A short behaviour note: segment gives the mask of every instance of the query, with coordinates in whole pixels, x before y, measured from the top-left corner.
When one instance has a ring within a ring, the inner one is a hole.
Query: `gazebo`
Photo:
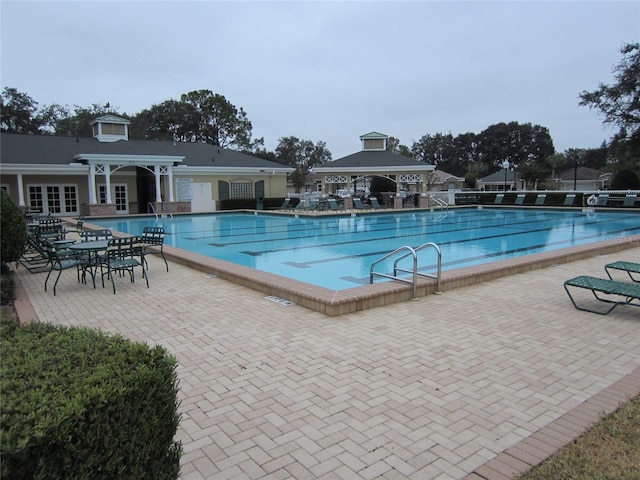
[[[359,152],[349,155],[315,168],[313,172],[322,176],[322,192],[326,194],[336,194],[340,190],[346,190],[345,207],[349,206],[352,201],[350,192],[355,192],[357,183],[369,177],[379,176],[392,180],[396,186],[394,202],[394,208],[401,208],[402,204],[401,193],[408,192],[420,195],[420,207],[428,207],[428,199],[426,195],[429,183],[429,175],[435,170],[435,166],[417,160],[413,158],[397,154],[387,150],[388,135],[376,132],[371,132],[360,137],[362,148]]]

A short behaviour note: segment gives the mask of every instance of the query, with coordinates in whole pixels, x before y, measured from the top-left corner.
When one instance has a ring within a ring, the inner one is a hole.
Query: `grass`
[[[640,395],[622,406],[615,412],[605,417],[572,443],[556,454],[518,478],[523,480],[640,480]]]

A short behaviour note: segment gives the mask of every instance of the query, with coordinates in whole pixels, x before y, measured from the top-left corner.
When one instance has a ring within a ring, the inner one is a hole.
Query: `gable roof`
[[[208,144],[162,141],[136,140],[109,142],[100,142],[96,139],[43,135],[27,135],[2,133],[0,137],[0,158],[2,163],[46,165],[62,165],[76,163],[75,156],[83,154],[165,156],[185,157],[181,165],[204,167],[253,168],[292,171],[291,167],[250,155],[245,153]]]
[[[577,172],[572,169],[561,172],[556,175],[556,178],[549,177],[549,179],[556,180],[569,180],[573,181],[575,176],[575,180],[597,180],[599,177],[599,173],[597,170],[586,167],[578,167]]]
[[[407,156],[400,155],[386,150],[364,150],[335,160],[316,168],[317,171],[325,167],[333,169],[338,168],[380,167],[420,167],[421,170],[427,167],[435,168],[434,166]]]
[[[505,178],[505,173],[504,168],[500,170],[482,178],[477,181],[485,183],[497,183],[504,182]],[[508,169],[506,178],[508,183],[513,183],[515,176],[514,171]]]
[[[380,138],[384,139],[388,138],[388,135],[387,135],[374,131],[369,133],[361,135],[360,137],[361,141],[363,139],[376,139]]]

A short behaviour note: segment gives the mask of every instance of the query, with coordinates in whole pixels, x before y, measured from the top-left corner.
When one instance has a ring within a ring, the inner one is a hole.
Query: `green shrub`
[[[0,190],[0,230],[1,234],[0,239],[0,256],[2,263],[6,264],[18,261],[24,252],[27,244],[27,230],[25,217],[17,205],[4,190]]]
[[[14,287],[15,283],[13,273],[6,264],[0,264],[0,305],[6,305],[12,303],[14,296]]]
[[[615,190],[637,189],[640,188],[640,174],[636,170],[629,168],[623,168],[618,171],[612,178],[609,187],[610,189]]]
[[[174,439],[179,421],[177,393],[176,361],[160,346],[152,347],[86,328],[64,327],[35,323],[21,328],[15,322],[1,321],[0,336],[2,343],[2,362],[0,366],[1,477],[15,479],[176,479],[179,474],[179,463],[182,447]]]

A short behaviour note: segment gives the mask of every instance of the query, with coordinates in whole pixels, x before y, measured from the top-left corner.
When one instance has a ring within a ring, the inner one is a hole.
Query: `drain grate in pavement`
[[[278,303],[284,306],[287,306],[294,305],[294,302],[289,301],[275,296],[266,296],[265,299]]]

